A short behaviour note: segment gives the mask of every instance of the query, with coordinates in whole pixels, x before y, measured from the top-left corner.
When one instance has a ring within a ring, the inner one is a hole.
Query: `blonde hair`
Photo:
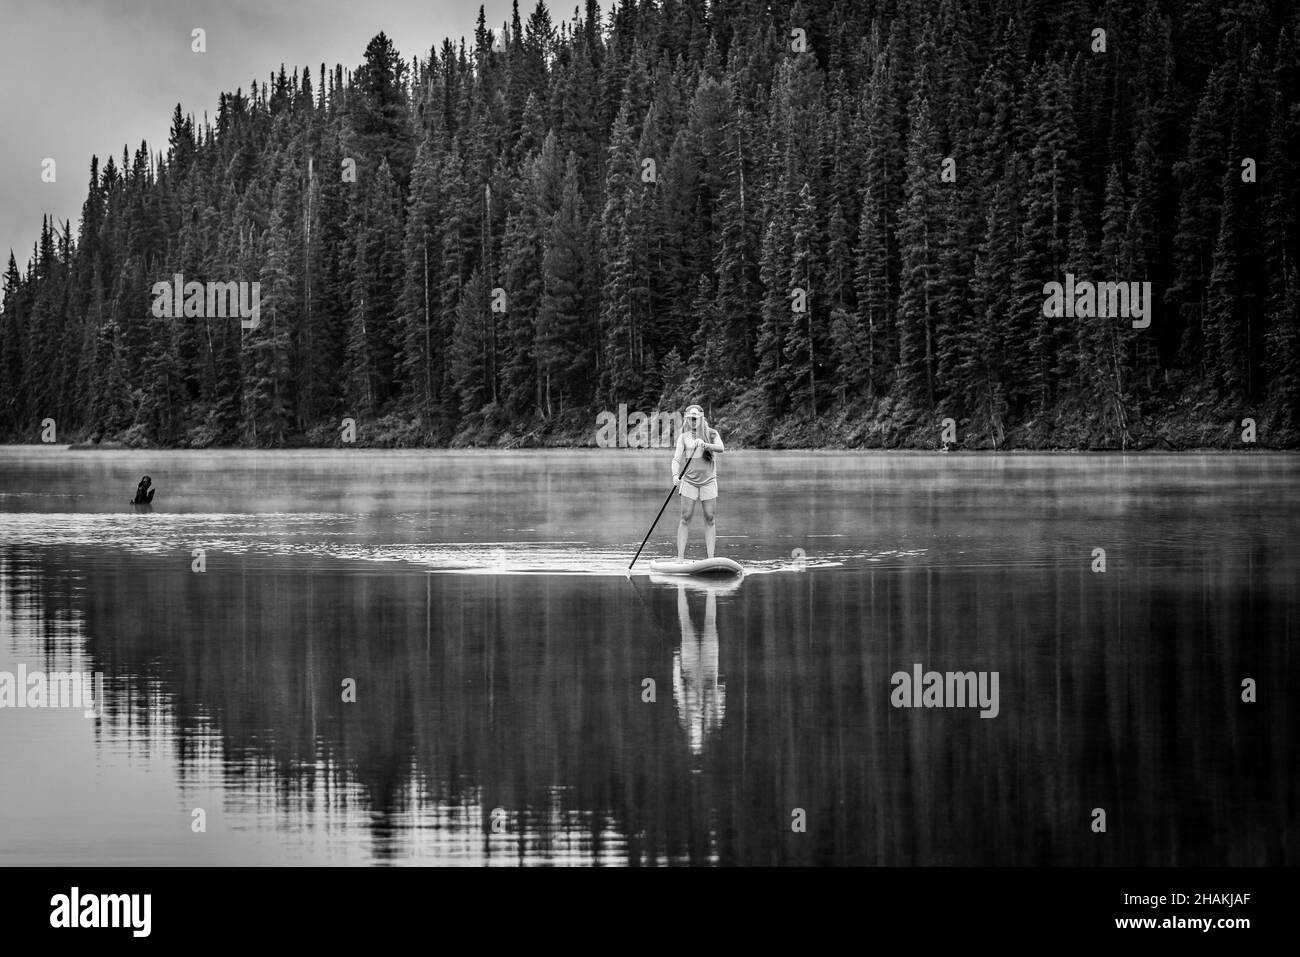
[[[705,442],[712,442],[714,437],[714,431],[710,426],[701,406],[697,404],[691,404],[686,407],[683,417],[683,431],[689,431],[686,423],[693,410],[698,412],[699,420],[699,426],[696,432]],[[712,461],[712,453],[705,449],[704,456],[706,460]]]

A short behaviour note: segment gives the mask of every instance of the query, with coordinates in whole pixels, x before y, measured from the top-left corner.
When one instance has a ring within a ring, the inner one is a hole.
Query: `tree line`
[[[48,416],[65,436],[170,446],[337,444],[342,419],[355,419],[361,441],[387,445],[526,444],[591,432],[600,409],[664,407],[700,399],[757,441],[775,423],[857,417],[878,424],[872,442],[903,444],[950,416],[966,444],[997,448],[1071,424],[1085,444],[1130,447],[1164,409],[1205,418],[1250,415],[1286,444],[1300,432],[1300,320],[1297,315],[1300,130],[1300,10],[1281,0],[1119,2],[984,0],[629,0],[606,14],[591,0],[557,25],[543,2],[491,30],[481,8],[473,36],[406,61],[382,32],[370,41],[356,70],[296,68],[219,97],[214,118],[174,110],[167,148],[92,159],[79,226],[47,220],[24,269],[10,251],[0,312],[0,437],[31,442]],[[1046,316],[1044,283],[1090,280],[1152,283],[1152,324],[1139,330],[1123,319]],[[259,282],[262,303],[256,328],[217,316],[155,318],[153,287],[179,274],[187,281]]]

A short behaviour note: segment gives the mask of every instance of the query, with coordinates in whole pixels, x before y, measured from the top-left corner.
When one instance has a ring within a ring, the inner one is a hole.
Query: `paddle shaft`
[[[697,443],[682,468],[673,487],[670,491],[654,520],[628,568],[630,572],[640,554],[671,499],[672,495],[677,488],[692,460],[695,453],[699,447]]]

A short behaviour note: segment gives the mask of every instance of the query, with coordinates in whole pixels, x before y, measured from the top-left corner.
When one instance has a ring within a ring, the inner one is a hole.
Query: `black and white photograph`
[[[556,867],[548,920],[567,921],[566,886],[626,901],[688,892],[684,869],[709,868],[741,899],[752,933],[789,887],[831,887],[876,914],[967,940],[944,899],[989,919],[1003,944],[1087,936],[1177,947],[1195,937],[1227,949],[1282,930],[1264,911],[1300,856],[1300,4],[1265,0],[3,0],[0,34],[0,864],[27,896],[0,904],[7,925],[81,946],[195,943],[185,888],[243,888],[272,941],[309,899],[313,934],[378,871],[409,912],[466,886],[449,869],[514,869],[473,883],[480,897]],[[375,900],[366,919],[400,926]],[[1028,936],[1036,912],[1057,937]],[[651,883],[629,872],[676,867]]]

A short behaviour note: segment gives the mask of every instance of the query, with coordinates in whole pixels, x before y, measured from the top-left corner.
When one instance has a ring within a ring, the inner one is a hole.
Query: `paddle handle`
[[[697,444],[688,457],[679,474],[673,488],[669,492],[664,502],[646,534],[627,570],[631,570],[667,506],[673,494],[688,468],[699,445]]]

